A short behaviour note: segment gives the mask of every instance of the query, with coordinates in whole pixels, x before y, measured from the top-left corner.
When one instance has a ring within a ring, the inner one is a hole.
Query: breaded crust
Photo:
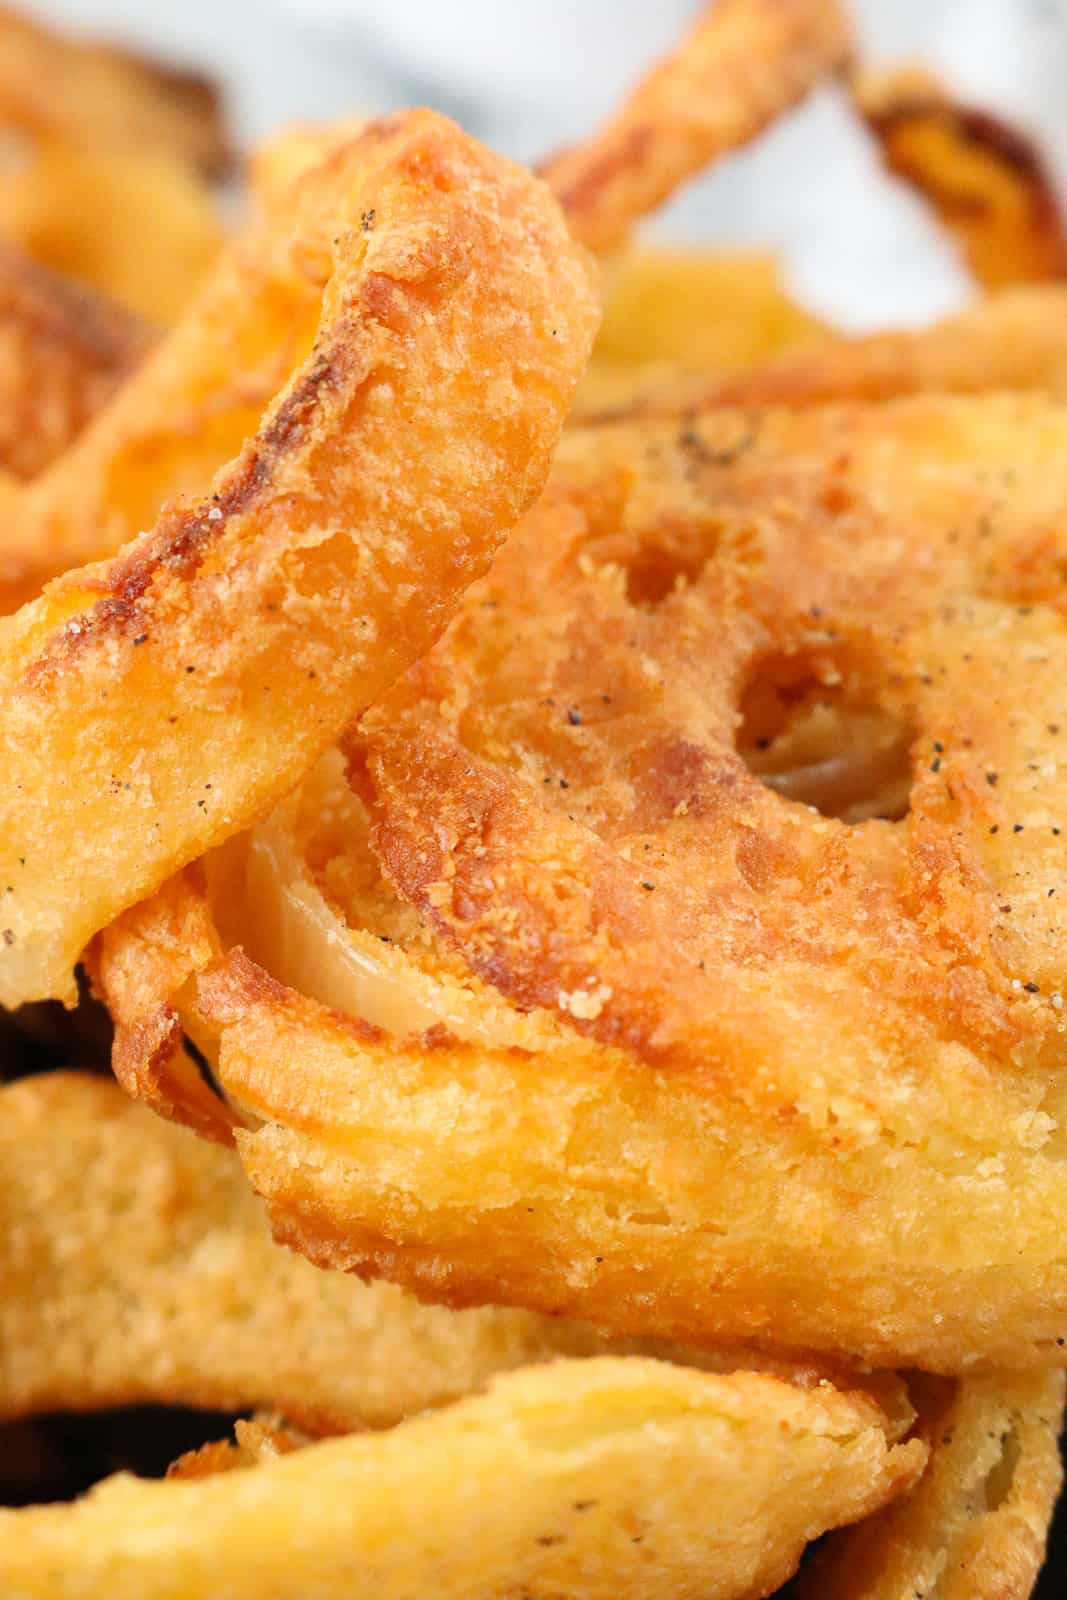
[[[344,816],[309,871],[333,902],[300,932],[319,957],[257,947],[260,918],[220,933],[201,882],[187,878],[107,932],[93,953],[98,979],[118,1024],[115,1067],[129,1087],[182,1116],[173,1073],[183,1023],[213,1059],[230,1107],[210,1098],[197,1114],[238,1147],[280,1235],[320,1261],[398,1280],[453,1305],[502,1300],[590,1319],[612,1332],[850,1352],[880,1363],[961,1372],[973,1361],[1063,1363],[1067,1294],[1058,1221],[1064,1207],[1060,902],[1064,632],[1057,529],[1066,494],[1067,417],[1034,398],[931,398],[881,408],[719,415],[689,426],[568,436],[551,486],[438,647],[346,739],[352,776],[370,811],[371,834],[350,838]],[[394,982],[422,998],[405,1034],[362,1008],[359,989],[327,981],[325,954],[351,938],[351,968],[368,970],[383,936]],[[342,894],[367,849],[385,872],[375,900],[415,909],[414,927]],[[445,978],[491,1020],[472,1028]]]
[[[194,500],[165,506],[151,531],[108,563],[71,572],[5,624],[0,641],[0,743],[6,763],[8,808],[0,821],[0,875],[9,883],[0,951],[0,1001],[72,995],[72,968],[89,936],[178,867],[236,830],[292,786],[349,717],[426,648],[539,488],[591,341],[595,312],[588,266],[545,187],[429,111],[371,124],[305,177],[265,243],[300,278],[321,319],[292,334],[311,338],[243,449]],[[144,375],[163,388],[192,345],[194,388],[219,358],[196,362],[219,298],[239,293],[248,253],[265,244],[256,231],[220,266],[221,296],[211,290]],[[270,271],[251,279],[269,294]],[[56,784],[56,773],[78,774],[76,783]]]
[[[231,164],[232,154],[218,91],[207,78],[108,44],[78,38],[48,28],[9,6],[0,7],[0,124],[32,134],[59,134],[78,143],[150,149],[179,158],[210,176],[221,176]]]
[[[725,1374],[757,1366],[804,1390],[832,1385],[881,1407],[893,1440],[905,1435],[914,1417],[903,1384],[889,1376],[877,1381],[811,1362],[755,1363],[741,1351],[724,1348],[704,1355],[656,1344],[611,1344],[590,1327],[497,1307],[461,1312],[421,1304],[394,1286],[323,1272],[272,1243],[262,1211],[235,1158],[136,1106],[109,1080],[62,1071],[25,1079],[0,1091],[0,1418],[7,1421],[55,1411],[89,1411],[141,1404],[173,1404],[213,1410],[270,1410],[312,1434],[389,1427],[409,1415],[453,1402],[503,1371],[565,1357],[638,1354],[674,1360]]]
[[[155,340],[154,330],[133,315],[84,286],[50,272],[7,244],[0,243],[0,466],[22,479],[33,478],[60,456],[142,361]]]
[[[1001,1373],[969,1378],[957,1384],[931,1383],[915,1385],[920,1405],[920,1433],[929,1443],[931,1456],[923,1478],[910,1494],[852,1531],[829,1539],[797,1585],[797,1600],[894,1600],[919,1595],[925,1600],[1029,1600],[1043,1562],[1048,1531],[1063,1476],[1058,1443],[1064,1408],[1063,1374]]]
[[[487,1393],[383,1433],[324,1441],[242,1472],[154,1483],[122,1476],[107,1480],[77,1504],[0,1513],[0,1581],[21,1600],[82,1600],[105,1592],[119,1600],[177,1600],[192,1593],[224,1592],[234,1600],[354,1600],[361,1596],[419,1600],[429,1593],[458,1600],[501,1600],[518,1592],[546,1597],[735,1600],[770,1592],[793,1572],[806,1541],[831,1526],[866,1515],[912,1485],[926,1457],[921,1441],[890,1446],[878,1409],[825,1390],[803,1393],[761,1374],[724,1379],[651,1361],[602,1358],[527,1369],[497,1379]]]
[[[921,68],[909,67],[879,71],[868,68],[852,76],[853,101],[878,143],[887,168],[920,192],[954,239],[978,283],[989,289],[1067,277],[1067,234],[1054,183],[1036,146],[1021,132],[990,112],[955,101],[934,76]]]
[[[594,135],[542,163],[541,172],[559,196],[575,236],[600,255],[620,247],[635,222],[662,203],[679,186],[722,155],[746,143],[847,60],[850,44],[847,20],[839,0],[716,0],[704,6],[690,33],[624,99],[619,108]]]

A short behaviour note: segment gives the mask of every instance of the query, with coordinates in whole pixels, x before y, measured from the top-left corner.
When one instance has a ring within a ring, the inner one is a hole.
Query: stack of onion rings
[[[1024,284],[925,334],[836,341],[792,305],[772,266],[737,318],[771,306],[785,331],[741,326],[730,349],[808,348],[749,370],[721,355],[717,336],[688,352],[681,325],[744,274],[736,262],[658,315],[603,360],[586,393],[621,397],[614,423],[597,426],[587,398],[537,499],[593,329],[592,275],[548,192],[429,113],[285,134],[253,166],[254,217],[179,328],[146,360],[151,334],[114,313],[99,354],[69,337],[62,288],[12,265],[12,459],[0,553],[9,607],[66,573],[0,630],[0,729],[9,759],[0,1000],[63,994],[81,948],[113,1019],[119,1081],[194,1140],[79,1074],[53,1073],[0,1094],[0,1416],[46,1441],[50,1406],[88,1413],[143,1402],[243,1409],[231,1444],[210,1421],[160,1485],[112,1478],[76,1506],[0,1514],[0,1576],[16,1595],[350,1593],[766,1596],[826,1532],[796,1592],[852,1600],[1023,1600],[1035,1582],[1057,1486],[1067,1291],[1060,1255],[1063,971],[1058,927],[1065,587],[1063,371],[1047,229],[1008,169],[979,163],[996,214],[960,233],[978,279]],[[847,63],[849,30],[835,0],[721,0],[589,141],[543,166],[575,238],[607,257],[649,207]],[[942,204],[939,161],[966,188],[972,123],[942,94],[920,109],[917,184]],[[42,424],[17,380],[36,363],[61,399]]]

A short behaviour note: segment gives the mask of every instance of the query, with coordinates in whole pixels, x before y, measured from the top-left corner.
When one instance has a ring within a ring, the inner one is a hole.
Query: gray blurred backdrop
[[[530,158],[578,134],[606,110],[627,80],[673,39],[696,8],[693,0],[153,0],[29,0],[38,14],[115,35],[207,69],[228,84],[238,136],[247,142],[286,120],[413,103],[435,104],[508,153]],[[834,93],[827,90],[778,127],[771,135],[694,187],[654,224],[666,237],[768,245],[783,251],[793,288],[814,308],[853,328],[927,320],[959,304],[967,290],[953,256],[916,201],[881,175],[869,144]],[[864,47],[876,60],[920,56],[941,70],[954,88],[1011,117],[1040,139],[1061,183],[1067,190],[1067,0],[851,0]]]

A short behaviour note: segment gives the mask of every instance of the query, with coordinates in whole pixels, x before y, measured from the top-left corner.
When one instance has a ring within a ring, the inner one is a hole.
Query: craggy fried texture
[[[1067,721],[1062,528],[1067,415],[1031,397],[931,398],[878,407],[710,416],[693,425],[569,434],[551,485],[440,644],[345,740],[386,883],[346,854],[344,824],[308,869],[333,906],[318,950],[373,914],[341,993],[331,973],[298,994],[286,951],[257,952],[257,925],[219,933],[191,877],[108,932],[95,951],[97,976],[118,1024],[115,1067],[129,1087],[226,1135],[224,1107],[185,1107],[173,1077],[181,1013],[237,1110],[239,1151],[280,1235],[320,1261],[392,1278],[452,1304],[501,1301],[585,1317],[614,1332],[852,1352],[881,1363],[959,1372],[971,1362],[1063,1362],[1067,1287],[1058,1219],[1064,1211],[1062,816],[1067,800],[1055,742]],[[360,1003],[360,974],[383,935],[400,982],[420,999],[399,1024]],[[388,908],[404,900],[419,914],[414,930]],[[484,1019],[471,1031],[453,991]]]
[[[271,1243],[262,1212],[235,1159],[133,1105],[113,1082],[76,1073],[54,1072],[3,1088],[0,1100],[0,1421],[53,1411],[82,1411],[146,1403],[182,1404],[223,1411],[270,1407],[314,1433],[386,1427],[411,1414],[461,1398],[499,1372],[564,1356],[634,1353],[669,1356],[728,1374],[746,1363],[740,1352],[723,1349],[706,1356],[651,1345],[612,1347],[590,1327],[497,1307],[461,1312],[420,1304],[390,1283],[362,1284],[340,1274],[324,1273]],[[825,1379],[881,1405],[894,1440],[905,1434],[914,1416],[896,1379],[861,1380],[825,1367],[780,1362],[767,1369],[803,1389],[825,1387]]]
[[[233,1600],[369,1596],[418,1600],[430,1593],[469,1600],[520,1594],[618,1600],[625,1596],[734,1600],[769,1593],[794,1570],[805,1543],[825,1529],[870,1513],[913,1484],[926,1454],[920,1441],[890,1446],[877,1407],[828,1391],[805,1392],[753,1373],[725,1379],[645,1360],[601,1358],[525,1369],[494,1381],[488,1393],[384,1433],[320,1442],[255,1468],[192,1481],[107,1480],[76,1505],[0,1513],[0,1579],[12,1600],[109,1596],[153,1600],[224,1590]]]
[[[152,331],[138,319],[80,285],[52,274],[13,248],[0,243],[0,466],[21,478],[32,478],[63,452],[145,356],[152,341]]]
[[[61,135],[77,144],[158,152],[179,159],[209,176],[222,175],[230,164],[229,142],[218,92],[208,79],[100,42],[81,40],[45,27],[11,7],[0,7],[0,127],[13,128],[34,135]]]
[[[853,77],[853,101],[878,142],[887,169],[913,186],[930,204],[956,242],[975,279],[987,288],[1067,277],[1067,235],[1052,180],[1036,148],[1024,135],[989,113],[955,102],[935,78],[919,67],[883,71],[864,70]]]
[[[195,1479],[215,1476],[220,1473],[257,1466],[297,1450],[306,1442],[286,1428],[251,1419],[239,1419],[235,1425],[235,1439],[211,1442],[193,1451],[186,1452],[170,1465],[166,1475],[168,1479]]]
[[[1036,391],[1067,398],[1067,286],[1045,285],[999,291],[952,317],[919,331],[897,331],[856,338],[824,338],[812,346],[737,372],[721,369],[697,373],[673,369],[636,378],[627,375],[614,393],[585,380],[574,421],[589,423],[694,413],[721,406],[805,405],[836,399],[881,400],[920,392],[976,393],[993,390]]]
[[[146,318],[169,323],[184,311],[220,252],[224,234],[212,190],[185,163],[163,151],[135,146],[113,149],[44,136],[7,156],[0,179],[0,236],[12,241],[47,267],[77,277]]]
[[[850,1532],[831,1537],[798,1584],[797,1600],[994,1600],[1028,1600],[1043,1562],[1048,1529],[1063,1476],[1057,1445],[1064,1400],[1062,1375],[1000,1373],[954,1385],[930,1380],[922,1410],[922,1431],[932,1450],[926,1472],[911,1494]]]
[[[0,739],[7,779],[0,819],[0,874],[7,885],[0,956],[0,1003],[72,994],[71,968],[90,935],[178,867],[262,812],[301,775],[349,717],[425,649],[541,484],[591,338],[594,310],[588,267],[544,186],[431,112],[418,112],[370,125],[300,182],[283,228],[252,236],[223,269],[237,294],[250,249],[267,248],[278,267],[250,278],[266,294],[281,275],[305,276],[305,301],[322,299],[318,332],[239,455],[215,475],[211,494],[164,508],[151,531],[108,564],[71,572],[6,623],[0,638]],[[145,388],[158,394],[207,332],[197,310],[146,370]],[[220,354],[181,374],[198,388]],[[290,332],[298,346],[315,331],[312,319]],[[242,329],[253,345],[277,324]]]
[[[575,236],[600,255],[622,245],[635,221],[661,204],[675,189],[723,154],[748,142],[821,80],[843,66],[849,50],[848,23],[838,0],[718,0],[704,8],[696,24],[677,49],[639,83],[596,135],[546,161],[540,170],[560,198]]]

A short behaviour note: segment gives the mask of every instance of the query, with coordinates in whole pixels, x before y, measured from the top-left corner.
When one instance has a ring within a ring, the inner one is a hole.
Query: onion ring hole
[[[910,754],[916,731],[881,703],[873,689],[847,662],[824,652],[780,652],[755,662],[741,694],[737,748],[750,771],[777,794],[849,824],[876,819],[897,823],[908,815],[912,777]]]

